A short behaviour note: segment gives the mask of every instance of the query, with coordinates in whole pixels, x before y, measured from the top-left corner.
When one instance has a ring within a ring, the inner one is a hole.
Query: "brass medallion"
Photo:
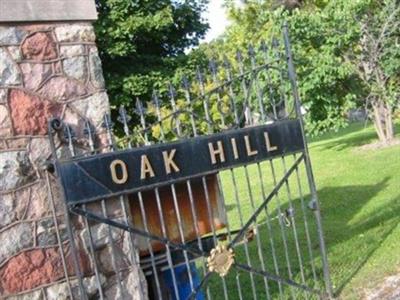
[[[220,244],[215,247],[215,248],[211,250],[210,255],[207,259],[207,265],[210,272],[214,272],[218,273],[221,277],[223,277],[227,274],[231,267],[234,262],[234,254],[232,249],[227,249],[225,245]]]

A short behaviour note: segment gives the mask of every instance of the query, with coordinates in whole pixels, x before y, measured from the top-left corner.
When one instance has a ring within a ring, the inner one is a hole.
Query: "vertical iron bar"
[[[184,76],[183,79],[182,85],[183,87],[186,100],[187,104],[188,104],[190,113],[190,119],[192,127],[192,131],[194,136],[197,136],[197,131],[195,122],[194,118],[194,114],[191,97],[190,94],[190,84],[186,76]]]
[[[216,73],[218,72],[217,65],[215,61],[216,60],[211,59],[209,63],[209,67],[211,72],[213,82],[217,87],[216,91],[217,97],[217,105],[222,105],[222,100],[220,96],[220,89],[219,87],[221,86],[219,81],[217,77],[218,74]],[[221,113],[220,112],[221,118],[222,124],[221,124],[224,129],[225,127],[225,116]]]
[[[254,75],[255,84],[256,92],[258,100],[259,108],[261,115],[261,119],[264,120],[265,120],[265,114],[262,96],[258,81],[258,75],[256,72],[256,54],[254,49],[253,46],[250,46],[248,51],[251,63],[251,70]]]
[[[299,191],[300,198],[302,210],[303,212],[303,217],[305,229],[306,238],[307,242],[308,250],[310,258],[310,262],[313,275],[314,283],[318,285],[318,281],[315,268],[314,260],[310,235],[309,230],[308,222],[306,214],[307,210],[306,211],[306,206],[304,202],[304,198],[302,190],[301,182],[299,173],[299,169],[296,165],[296,175],[297,183]],[[297,159],[297,155],[293,153],[293,156],[295,160]]]
[[[121,106],[119,109],[120,122],[123,124],[124,135],[128,138],[128,148],[131,149],[132,145],[130,138],[130,132],[128,124],[131,118],[127,113],[125,107]],[[131,258],[131,266],[134,265],[140,268],[140,256],[139,254],[140,250],[135,248],[134,238],[133,234],[128,232],[129,236],[128,235],[131,252],[130,250]],[[128,213],[128,208],[130,208],[130,204],[128,199],[126,195],[124,195],[119,197],[123,213],[124,220],[126,225],[132,226],[132,219]],[[141,295],[145,295],[143,284],[141,279],[140,281]]]
[[[246,121],[246,125],[253,125],[253,118],[251,109],[251,105],[249,101],[250,99],[250,92],[247,87],[246,83],[246,79],[244,71],[243,59],[241,51],[237,51],[236,55],[236,59],[238,63],[239,69],[239,75],[241,78],[242,87],[244,98],[244,106],[243,104],[244,109],[244,113]],[[250,79],[251,81],[252,79],[252,74]]]
[[[122,279],[117,264],[117,260],[115,254],[116,253],[114,241],[112,234],[112,229],[110,225],[107,225],[107,234],[110,241],[111,257],[111,262],[117,278],[117,285],[120,292],[120,295],[123,295]],[[111,121],[110,116],[109,114],[105,114],[103,118],[104,122],[103,123],[103,127],[106,129],[109,146],[110,150],[113,151],[115,150],[114,143],[111,130],[113,125]],[[101,199],[100,203],[101,205],[102,213],[105,218],[108,218],[108,216],[106,204],[104,199]]]
[[[257,247],[259,259],[261,264],[261,268],[264,272],[266,271],[265,267],[264,258],[262,251],[261,244],[260,236],[258,227],[257,220],[255,220],[254,223]],[[251,190],[251,188],[248,171],[247,167],[245,164],[244,168],[247,186],[247,189],[249,194],[250,202],[252,209],[252,213],[254,214],[256,209],[254,203],[253,194]],[[267,278],[264,276],[263,278],[266,291],[267,298],[270,299],[271,297],[269,291],[269,287]]]
[[[205,92],[204,81],[204,77],[202,73],[198,67],[197,69],[196,75],[200,88],[200,95],[203,100],[203,104],[207,125],[208,133],[211,133],[212,131],[212,120],[210,116],[209,109],[209,102],[208,104],[209,98],[208,99]]]
[[[146,128],[146,123],[145,118],[143,105],[140,99],[138,98],[136,98],[136,111],[137,113],[140,117],[140,121],[143,131],[145,143],[145,145],[149,145],[150,144],[147,133]]]
[[[174,288],[174,292],[177,299],[180,299],[174,268],[170,247],[168,244],[166,244],[167,260],[170,270],[172,278]],[[158,211],[161,224],[162,233],[164,238],[168,238],[164,217],[158,188],[155,188],[154,191],[155,192]],[[141,125],[144,132],[144,137],[146,145],[150,144],[146,130],[146,123],[143,106],[142,102],[137,97],[136,107],[137,105],[137,111],[140,115]],[[162,138],[165,137],[161,121],[161,114],[157,94],[153,93],[153,100],[156,105],[157,117],[160,122],[161,134]],[[155,276],[158,276],[156,272]]]
[[[225,198],[223,194],[223,189],[220,177],[220,176],[219,172],[217,175],[217,179],[219,190],[220,191],[223,202],[223,209],[226,221],[228,221],[227,222],[228,239],[231,243],[232,239],[230,232],[230,227],[228,217],[226,213],[225,204]],[[215,63],[214,61],[210,68],[211,70],[214,82],[220,87],[221,83],[218,79],[217,76],[217,68]],[[234,99],[232,96],[230,100],[231,100],[232,110],[234,111],[235,121],[238,126],[239,122],[235,104]],[[236,269],[236,283],[238,287],[239,297],[241,300],[242,298],[241,286],[240,282],[239,273]],[[228,78],[230,78],[231,73],[229,72],[228,67],[229,62],[225,58],[224,65],[227,71]],[[230,95],[234,94],[233,93],[232,87],[230,84]],[[221,101],[219,95],[219,91],[217,91],[218,95],[218,101]],[[223,120],[223,124],[221,125],[225,126],[224,116],[222,116]],[[209,115],[208,112],[207,115]]]
[[[137,250],[135,246],[133,234],[128,232],[129,236],[129,241],[131,249],[131,266],[132,264],[140,268],[140,261],[139,263],[140,258],[139,254],[139,250]],[[132,221],[127,212],[127,204],[129,208],[128,198],[127,200],[126,197],[122,196],[120,198],[123,211],[125,224],[129,226],[132,226]],[[141,295],[146,295],[147,292],[144,291],[143,283],[141,279],[140,281],[140,285]]]
[[[176,121],[175,127],[176,127],[178,137],[180,137],[182,136],[182,132],[180,124],[179,113],[179,112],[177,109],[175,98],[176,92],[172,84],[169,84],[169,92],[170,102],[173,110],[173,114]]]
[[[167,261],[171,272],[174,289],[174,292],[177,299],[180,299],[176,278],[174,270],[174,267],[171,254],[170,245],[166,244],[167,257]],[[157,205],[159,216],[161,223],[161,227],[162,233],[164,238],[168,238],[163,213],[160,197],[158,188],[153,189],[155,192]]]
[[[220,178],[220,174],[218,172],[217,176],[217,180],[219,191],[220,191],[223,202],[222,208],[223,210],[224,217],[226,221],[226,227],[228,238],[229,243],[232,242],[231,230],[230,227],[228,217],[225,206],[225,197],[223,191],[222,183]],[[240,282],[238,269],[237,271],[235,268],[236,276],[236,283],[238,288],[239,298],[239,299],[243,299]]]
[[[272,230],[270,222],[270,217],[268,209],[268,205],[265,208],[267,228],[269,233],[273,262],[276,273],[279,277],[279,269],[275,251],[275,247]],[[261,120],[264,124],[267,120],[267,118],[264,107],[263,94],[262,90],[259,85],[256,79],[256,89],[260,107],[261,113]],[[266,197],[262,175],[261,167],[259,162],[256,162],[257,166],[259,181],[260,181],[261,191],[262,198],[265,199]],[[268,70],[267,52],[265,44],[262,41],[261,47],[261,51],[264,52],[267,76],[270,92],[270,98],[272,95],[271,91],[270,80]],[[252,69],[254,70],[256,67],[254,48],[251,48],[250,53]],[[281,300],[283,295],[282,284],[278,280],[278,287]],[[271,97],[271,105],[273,105],[273,100]],[[277,110],[273,109],[275,116]],[[246,174],[247,176],[247,169]]]
[[[181,242],[185,243],[184,233],[180,210],[179,208],[178,201],[176,193],[175,184],[170,185],[172,193],[175,212],[177,218],[178,224],[178,228],[180,236]],[[192,294],[193,293],[195,289],[194,287],[192,275],[190,268],[190,265],[187,253],[184,249],[183,253],[185,261],[188,276],[191,289]],[[174,97],[175,95],[175,91],[171,84],[170,86],[170,101],[173,109],[173,113],[176,114],[178,113]],[[176,129],[179,136],[183,133],[182,132],[179,120],[179,115],[177,116]]]
[[[287,61],[289,78],[292,88],[293,95],[295,103],[296,113],[300,123],[304,145],[304,157],[309,185],[313,201],[315,202],[316,207],[315,214],[317,223],[320,248],[322,258],[326,292],[330,298],[333,298],[333,292],[330,274],[325,242],[320,211],[320,206],[318,198],[309,152],[306,137],[305,138],[304,122],[301,113],[301,102],[297,87],[297,83],[296,74],[294,66],[290,43],[287,24],[285,23],[283,27],[286,56]]]
[[[89,239],[89,248],[92,255],[96,281],[99,288],[99,293],[100,299],[104,299],[103,290],[101,284],[100,275],[97,264],[95,250],[92,233],[89,222],[88,222],[87,218],[84,218],[85,227],[88,233]],[[85,128],[84,132],[87,137],[89,144],[89,148],[92,154],[95,152],[95,148],[93,136],[94,134],[94,130],[91,125],[89,121],[85,121]],[[81,205],[85,211],[86,209],[86,204]]]
[[[195,209],[193,193],[192,191],[191,184],[190,180],[187,180],[186,182],[188,190],[189,199],[190,199],[191,208],[192,216],[194,221],[195,229],[198,245],[200,250],[203,251],[203,245],[201,240],[200,231],[198,225],[198,221],[197,210]],[[206,263],[204,256],[202,259],[203,264],[203,276],[205,276],[207,272]],[[209,292],[209,288],[207,285],[207,298],[211,300],[210,290]]]
[[[226,56],[224,58],[224,63],[223,65],[225,69],[226,74],[229,84],[229,89],[228,87],[229,95],[230,99],[232,108],[234,115],[235,125],[239,127],[240,125],[240,121],[237,110],[235,101],[236,95],[234,94],[233,87],[233,83],[234,83],[233,79],[233,75],[232,75],[230,62],[228,60]]]
[[[240,126],[240,122],[236,108],[235,98],[232,87],[233,81],[230,85],[229,91],[231,98],[231,103],[235,118],[235,123],[236,121],[237,126]],[[232,178],[234,181],[234,185],[236,197],[236,203],[238,207],[239,214],[240,216],[241,226],[243,226],[243,218],[241,212],[239,199],[237,191],[236,181],[234,179],[234,172],[231,167],[230,171]],[[244,243],[245,253],[247,262],[251,267],[251,262],[248,245],[247,239]],[[253,295],[254,299],[257,299],[257,294],[254,281],[253,275],[254,274],[250,273],[250,279],[252,287]],[[227,59],[225,59],[224,65],[227,72],[228,80],[233,80],[233,78],[229,68],[229,63]],[[237,274],[236,279],[239,291],[239,296],[242,297],[241,292],[239,274],[236,270]],[[223,191],[219,174],[218,175],[218,179],[219,187],[222,194]],[[240,71],[242,75],[244,72],[243,65],[240,65]],[[220,83],[215,75],[213,80],[220,84]],[[247,100],[247,90],[244,91]],[[228,233],[230,230],[228,226]],[[266,289],[268,296],[268,289]],[[231,241],[230,233],[229,238]],[[209,115],[208,113],[205,115]],[[225,199],[223,202],[225,203]],[[243,105],[246,106],[248,105]],[[225,212],[225,207],[224,210]]]
[[[203,176],[201,178],[207,206],[207,212],[210,223],[213,236],[214,246],[217,246],[218,241],[216,236],[216,232],[214,224],[214,217],[210,203],[210,200],[208,192],[209,191],[207,185],[206,178],[207,177]],[[209,119],[208,119],[210,115],[209,108],[205,100],[204,105],[205,113],[208,123],[211,124],[211,120]],[[228,299],[226,281],[224,277],[219,277],[221,278],[224,291],[224,295],[225,299]],[[209,134],[213,133],[212,127],[210,126],[208,128],[208,132]],[[203,85],[202,80],[202,76],[200,75],[198,76],[200,84]]]
[[[153,91],[153,95],[152,99],[156,109],[157,120],[160,126],[161,143],[165,141],[165,133],[163,127],[162,118],[160,108],[160,104],[158,96],[156,91]]]
[[[301,111],[301,102],[300,97],[298,92],[296,75],[290,43],[287,24],[285,22],[284,26],[284,36],[285,46],[289,77],[292,88],[292,92],[295,102],[296,114],[299,120],[302,131],[302,135],[305,147],[304,153],[305,159],[306,171],[307,175],[312,198],[317,208],[315,212],[318,228],[318,232],[322,257],[324,268],[324,274],[326,289],[329,296],[332,297],[333,293],[332,288],[329,271],[329,266],[327,258],[326,249],[323,233],[322,226],[322,222],[320,214],[320,206],[317,193],[316,188],[307,142],[305,134],[304,123]]]
[[[276,193],[277,207],[279,216],[278,221],[279,219],[279,224],[281,231],[282,239],[284,247],[285,255],[289,277],[289,279],[293,280],[293,276],[292,274],[290,258],[288,249],[286,231],[283,225],[282,220],[282,215],[283,215],[281,207],[281,203],[280,199],[279,192]],[[270,164],[273,181],[275,187],[277,183],[274,165],[272,161],[273,160],[269,160]],[[293,299],[296,299],[293,288],[291,285],[290,288],[291,294]]]
[[[291,228],[292,226],[295,245],[296,251],[298,259],[299,266],[300,268],[300,272],[302,283],[304,286],[306,284],[305,279],[303,266],[301,249],[300,249],[296,224],[294,216],[295,213],[292,201],[292,197],[289,183],[289,179],[285,179],[285,184],[287,192],[289,206],[288,215],[287,217],[290,218]],[[287,174],[287,169],[286,165],[285,158],[282,156],[283,174]],[[305,294],[306,298],[307,300],[308,298],[308,294]]]
[[[66,222],[68,235],[70,240],[71,246],[71,251],[73,256],[74,266],[76,271],[76,275],[78,279],[79,289],[83,300],[87,300],[88,299],[83,283],[83,278],[79,264],[79,261],[77,255],[77,250],[74,237],[73,235],[72,226],[69,214],[69,211],[64,204],[65,208]]]
[[[181,217],[181,213],[179,208],[178,201],[176,193],[175,185],[171,183],[171,189],[172,193],[175,212],[177,218],[178,224],[178,229],[180,237],[182,244],[185,244],[183,225]],[[195,288],[194,287],[192,275],[190,267],[190,264],[187,252],[186,250],[183,250],[183,253],[187,271],[188,276],[191,289],[191,292],[193,292]]]
[[[194,221],[194,225],[199,249],[203,251],[203,245],[201,240],[200,231],[198,224],[198,217],[196,208],[194,202],[194,197],[193,195],[191,181],[187,179],[186,183],[191,207],[191,213]],[[188,104],[191,116],[190,121],[191,119],[192,131],[194,138],[198,135],[193,113],[193,109],[192,102],[190,95],[190,85],[188,80],[185,76],[183,79],[183,86],[187,103]],[[206,276],[207,270],[205,257],[202,258],[203,272],[203,276]],[[208,284],[206,288],[207,298],[211,300],[211,296]]]
[[[101,283],[100,276],[96,260],[96,257],[95,252],[93,239],[91,229],[88,221],[87,218],[84,218],[85,227],[87,230],[89,238],[89,246],[90,252],[92,255],[93,262],[95,274],[96,281],[98,286],[99,295],[100,299],[104,299],[103,291]],[[86,205],[83,205],[83,209],[87,210],[86,209]]]
[[[275,271],[277,276],[280,276],[280,273],[278,264],[276,256],[274,239],[273,238],[273,233],[270,220],[270,215],[268,209],[268,204],[265,208],[266,217],[266,221],[268,232],[270,238],[271,250],[273,260]],[[266,199],[266,195],[264,187],[264,181],[262,177],[262,173],[260,163],[257,163],[257,165],[258,175],[261,187],[261,191],[262,199]],[[278,281],[278,285],[280,296],[281,300],[283,295],[282,285],[280,281]]]
[[[112,236],[112,229],[110,225],[107,225],[107,231],[108,237],[110,241],[111,251],[111,260],[114,271],[116,273],[118,289],[119,289],[121,295],[123,294],[122,281],[122,279],[119,270],[117,266],[117,260],[115,256],[115,249],[114,240]],[[108,218],[107,207],[106,209],[105,201],[103,198],[101,201],[101,205],[102,213],[104,218]]]
[[[279,43],[278,39],[274,38],[273,37],[272,43],[272,47],[274,51],[273,51],[276,58],[277,63],[277,67],[279,71],[279,79],[280,81],[278,85],[279,86],[279,90],[280,102],[278,103],[283,103],[283,104],[285,108],[285,117],[287,113],[286,110],[286,99],[285,94],[286,93],[282,92],[283,82],[283,73],[282,69],[280,65],[281,61],[281,53],[279,49]],[[278,117],[278,120],[280,116],[278,111],[277,119]]]
[[[67,228],[67,229],[71,244],[71,250],[73,254],[75,267],[77,272],[77,274],[80,290],[81,295],[83,299],[87,299],[87,295],[83,284],[83,277],[80,269],[79,262],[77,255],[76,245],[75,244],[75,240],[73,234],[72,226],[70,218],[68,208],[67,210],[66,205],[64,205],[65,209]],[[64,128],[64,129],[68,143],[68,146],[70,153],[71,156],[75,156],[75,152],[72,141],[72,135],[70,127],[67,124]]]
[[[203,188],[205,195],[208,216],[211,227],[213,237],[214,245],[215,246],[217,246],[218,242],[214,221],[214,215],[213,213],[208,191],[209,191],[205,175],[201,177],[202,181]],[[226,282],[224,277],[220,277],[222,281],[223,285],[224,293],[224,298],[228,300],[227,291]]]
[[[236,205],[238,210],[240,225],[243,228],[244,224],[239,197],[239,194],[235,176],[234,171],[231,167],[230,172],[232,181],[234,189],[235,199]],[[246,239],[244,242],[245,257],[246,255],[247,264],[251,267],[253,266],[252,265],[249,253],[248,242]],[[250,278],[253,296],[253,299],[257,299],[257,295],[255,286],[253,273],[249,273]]]
[[[272,107],[273,113],[275,119],[278,119],[278,116],[276,110],[275,102],[273,94],[271,76],[268,70],[271,70],[268,65],[268,50],[266,45],[264,41],[262,41],[260,48],[260,49],[263,53],[264,60],[266,67],[266,79],[268,86],[269,96]]]
[[[53,221],[55,226],[56,232],[57,242],[59,246],[59,249],[62,262],[63,269],[67,283],[69,295],[70,295],[71,299],[73,299],[71,284],[69,277],[65,259],[65,257],[62,240],[61,239],[58,224],[57,216],[55,207],[54,203],[54,199],[52,189],[50,183],[50,178],[48,172],[45,172],[47,189],[48,191],[48,197],[53,216]]]
[[[162,298],[163,293],[162,292],[160,287],[160,283],[158,275],[158,271],[156,266],[155,263],[155,257],[150,237],[149,239],[148,237],[147,242],[149,246],[148,248],[150,253],[152,269],[153,269],[154,277],[155,278],[158,297]],[[148,225],[147,218],[143,202],[142,192],[137,192],[139,203],[144,229],[147,232],[149,232]]]

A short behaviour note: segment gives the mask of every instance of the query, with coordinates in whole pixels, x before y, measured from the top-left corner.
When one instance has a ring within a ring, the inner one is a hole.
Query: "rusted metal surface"
[[[195,241],[197,238],[194,219],[191,212],[191,206],[189,197],[189,193],[186,182],[175,184],[175,186],[180,212],[185,242]],[[172,241],[181,242],[177,214],[174,206],[172,190],[170,185],[159,188],[159,192],[161,200],[163,215],[167,230],[167,237]],[[195,209],[197,213],[197,223],[200,235],[204,236],[212,232],[212,226],[209,220],[206,202],[206,195],[202,183],[200,179],[192,179],[191,184]],[[226,222],[221,205],[222,205],[216,175],[208,175],[206,178],[210,202],[212,209],[214,228],[217,230],[224,228]],[[162,236],[161,224],[154,190],[142,192],[147,220],[147,224],[149,232],[158,236]],[[137,194],[128,195],[130,201],[131,211],[134,226],[144,230],[144,224],[140,208],[139,200]],[[149,251],[149,247],[147,239],[138,237],[137,241],[141,255],[147,255]],[[153,240],[151,243],[154,252],[160,251],[165,249],[165,244]]]

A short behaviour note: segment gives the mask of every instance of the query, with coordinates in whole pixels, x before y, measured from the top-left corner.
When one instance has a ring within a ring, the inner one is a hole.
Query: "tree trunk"
[[[372,103],[373,111],[373,118],[376,132],[381,143],[388,144],[391,142],[394,137],[393,125],[392,116],[392,109],[390,105],[385,103],[382,99],[378,99]]]

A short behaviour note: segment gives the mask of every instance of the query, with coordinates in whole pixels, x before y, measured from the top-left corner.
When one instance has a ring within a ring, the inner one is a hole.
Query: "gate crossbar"
[[[318,199],[305,134],[301,105],[287,30],[284,26],[284,48],[276,37],[272,39],[271,48],[261,42],[258,54],[252,45],[246,58],[238,51],[233,65],[227,59],[221,64],[211,59],[208,73],[199,67],[192,79],[184,76],[181,87],[177,88],[170,84],[167,90],[154,91],[146,109],[141,99],[129,105],[132,115],[120,106],[118,120],[123,126],[124,137],[117,144],[113,136],[113,124],[109,112],[104,115],[102,124],[85,118],[84,127],[65,124],[65,115],[49,122],[49,138],[53,159],[47,163],[46,169],[58,177],[64,193],[66,224],[74,266],[80,289],[80,300],[93,297],[85,289],[83,280],[86,274],[80,270],[78,246],[87,245],[97,282],[97,294],[101,300],[106,296],[100,276],[102,271],[115,278],[116,292],[122,295],[126,287],[125,262],[141,269],[149,285],[145,287],[140,279],[140,293],[154,299],[173,297],[186,300],[202,298],[211,299],[210,287],[217,298],[230,299],[230,289],[236,282],[239,299],[259,299],[258,293],[264,299],[296,299],[333,298]],[[96,225],[105,223],[109,242],[98,246],[90,230]],[[304,204],[300,171],[303,161],[310,194],[311,205]],[[117,214],[113,217],[107,213],[106,199],[119,200],[123,215]],[[310,234],[315,229],[318,238],[322,272],[317,269],[314,242]],[[260,189],[254,189],[247,165],[257,164],[258,176],[254,182]],[[106,267],[98,256],[105,247],[110,251],[111,264]],[[71,214],[83,216],[85,229],[81,225],[74,231]],[[270,161],[271,183],[264,176],[260,164]],[[188,288],[182,295],[178,287],[180,275],[186,273],[188,277],[182,280]],[[123,235],[114,241],[112,228],[128,232],[128,236]],[[66,265],[62,262],[71,298],[74,298]],[[273,158],[282,159],[282,169],[275,173]],[[86,228],[89,239],[81,236],[83,244],[75,245],[76,239]],[[90,209],[85,203],[98,202],[101,210]],[[308,220],[312,214],[316,220],[309,231]],[[243,166],[245,180],[236,177]],[[282,217],[289,221],[292,232],[285,227]],[[133,131],[129,130],[132,116],[136,116]],[[61,252],[65,252],[62,241],[57,233]],[[101,125],[103,137],[94,135]],[[271,218],[270,211],[277,209],[278,216]],[[293,158],[288,165],[285,158],[291,154]],[[292,197],[292,186],[299,197]],[[222,283],[223,291],[213,288]],[[254,280],[262,277],[264,285]],[[66,146],[67,153],[57,151]],[[129,249],[125,249],[125,241],[129,242]],[[61,142],[56,148],[55,138]],[[252,259],[259,259],[257,264],[252,263]],[[117,257],[120,249],[124,256]],[[295,218],[297,208],[301,214]],[[319,279],[324,279],[324,289]],[[276,225],[270,221],[279,219]],[[308,215],[307,206],[313,213]],[[49,189],[49,198],[54,197]],[[55,222],[57,217],[53,208]]]
[[[259,207],[253,214],[249,219],[242,229],[239,232],[236,236],[229,244],[228,248],[230,248],[237,244],[239,241],[248,230],[253,222],[257,220],[256,219],[259,215],[265,208],[265,207],[272,199],[278,192],[282,186],[287,180],[292,173],[293,173],[304,158],[304,154],[301,154],[296,160],[293,164],[291,168],[286,172],[280,181],[276,184],[274,188]]]
[[[142,230],[101,216],[97,214],[81,208],[76,205],[71,205],[69,208],[71,212],[97,222],[106,224],[143,237],[152,239],[160,242],[179,250],[186,251],[198,257],[206,257],[210,254],[207,252],[187,244],[174,242],[166,238],[158,236]],[[294,162],[292,166],[287,171],[259,207],[248,220],[242,229],[240,229],[234,239],[228,244],[227,248],[231,248],[237,245],[256,220],[259,215],[287,181],[293,172],[297,169],[299,165],[304,159],[304,153],[302,153]],[[235,262],[233,266],[238,269],[254,273],[255,274],[264,276],[274,281],[296,287],[308,292],[315,294],[321,294],[320,291],[313,289],[289,279],[285,279],[281,277],[262,270],[257,270],[247,265],[239,264]],[[192,292],[189,299],[193,299],[197,294],[204,284],[208,281],[212,274],[212,272],[208,271],[200,283]]]
[[[305,291],[315,294],[321,295],[321,292],[318,290],[312,289],[304,285],[297,283],[294,281],[289,279],[285,279],[281,277],[262,270],[258,270],[251,267],[247,265],[235,263],[233,266],[240,270],[251,272],[255,274],[263,276],[267,278],[275,281],[278,282],[299,288]]]

